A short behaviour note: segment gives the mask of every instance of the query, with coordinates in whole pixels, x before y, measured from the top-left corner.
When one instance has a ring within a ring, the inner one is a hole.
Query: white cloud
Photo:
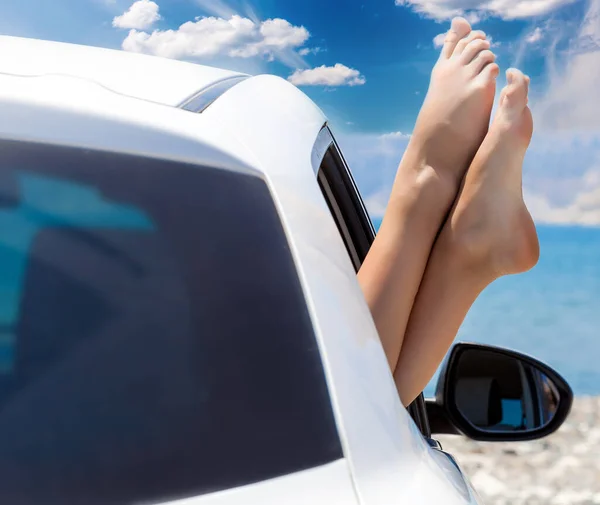
[[[114,27],[128,29],[136,29],[143,30],[150,27],[162,17],[159,14],[159,5],[150,0],[138,0],[130,6],[126,12],[119,16],[114,17],[112,24]]]
[[[289,76],[288,80],[298,86],[304,85],[313,86],[317,85],[328,86],[352,86],[365,84],[366,80],[358,70],[350,68],[337,62],[334,66],[328,67],[324,65],[312,69],[300,70],[296,70],[293,74]]]
[[[598,82],[600,82],[600,0],[592,0],[586,15],[578,31],[578,35],[570,45],[570,49],[559,58],[555,49],[559,42],[558,35],[548,46],[547,66],[549,70],[549,84],[547,90],[542,97],[534,100],[532,106],[537,129],[592,131],[600,131],[600,102],[598,98]]]
[[[573,200],[565,205],[557,205],[550,202],[548,198],[530,191],[525,192],[525,201],[535,221],[540,223],[559,224],[600,225],[600,184],[597,183],[589,189],[584,190],[577,194]]]
[[[506,19],[530,18],[547,14],[563,6],[574,2],[576,0],[489,0],[485,1],[479,0],[395,0],[395,4],[399,6],[408,6],[417,12],[437,20],[448,20],[455,16],[464,16],[472,23],[476,23],[482,18],[489,16],[494,16]]]
[[[284,49],[288,47],[300,47],[309,38],[310,34],[304,27],[292,26],[287,20],[276,18],[278,19],[268,19],[260,24],[260,34],[262,39],[252,45],[257,54],[265,48],[268,50]]]
[[[481,14],[475,11],[465,12],[464,16],[471,25],[475,25],[475,24],[480,22],[481,18]]]
[[[541,28],[540,27],[536,27],[533,32],[532,32],[528,35],[525,38],[525,42],[531,44],[535,43],[541,40],[543,36],[543,33]]]
[[[386,208],[389,200],[390,195],[390,191],[381,190],[381,191],[371,194],[364,199],[364,203],[371,218],[379,218],[383,217]]]
[[[325,50],[319,47],[316,47],[312,48],[304,48],[299,51],[300,56],[305,56],[309,54],[315,54],[315,55],[321,52],[324,52]]]
[[[151,33],[142,31],[132,30],[122,44],[123,49],[128,51],[152,54],[172,58],[208,58],[216,56],[225,56],[243,58],[262,56],[271,60],[277,58],[282,59],[286,53],[303,45],[310,35],[307,29],[302,26],[294,26],[284,19],[271,19],[258,23],[248,18],[233,14],[229,19],[214,17],[200,17],[184,23],[177,30],[156,30]]]
[[[600,47],[600,3],[596,0],[592,0],[590,4],[580,28],[577,46],[581,50],[598,50]]]
[[[577,24],[572,21],[564,21],[558,22],[553,18],[548,18],[541,26],[537,26],[532,30],[525,30],[519,39],[513,43],[511,52],[513,57],[510,67],[521,68],[525,59],[529,57],[533,54],[537,57],[544,57],[543,51],[547,54],[554,53],[557,42],[562,38],[563,34],[569,31],[570,35],[576,34],[578,30]],[[539,43],[542,39],[546,42],[543,45]],[[566,26],[570,24],[571,26],[567,31]]]
[[[380,139],[384,141],[392,141],[404,139],[409,139],[412,135],[398,131],[395,132],[391,132],[380,135]]]
[[[487,38],[489,40],[491,49],[492,48],[501,46],[501,42],[497,41],[495,41],[491,35],[488,35]]]
[[[440,48],[444,45],[445,39],[447,32],[446,32],[436,35],[433,39],[433,43],[435,48]]]

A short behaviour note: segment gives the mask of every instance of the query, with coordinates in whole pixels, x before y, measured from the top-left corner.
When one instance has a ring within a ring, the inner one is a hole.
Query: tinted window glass
[[[317,176],[319,185],[346,246],[349,255],[357,272],[358,271],[374,239],[374,231],[359,193],[350,173],[346,168],[337,145],[333,144],[326,151],[321,162]]]
[[[0,145],[0,502],[27,505],[153,503],[249,483],[330,462],[342,456],[316,342],[288,245],[266,184],[256,177],[137,157],[2,141]]]

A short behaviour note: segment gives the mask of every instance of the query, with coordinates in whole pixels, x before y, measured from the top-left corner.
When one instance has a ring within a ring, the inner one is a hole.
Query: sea
[[[529,272],[500,278],[486,288],[473,305],[458,333],[455,341],[476,342],[505,347],[531,355],[553,367],[567,380],[576,395],[600,395],[600,228],[537,225],[541,253],[539,263]],[[426,397],[434,394],[437,374],[425,390]],[[375,221],[375,228],[379,227],[380,221]]]

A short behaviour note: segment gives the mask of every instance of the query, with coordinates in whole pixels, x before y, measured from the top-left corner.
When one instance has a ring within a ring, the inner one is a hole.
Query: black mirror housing
[[[503,348],[471,343],[458,343],[452,349],[440,372],[434,400],[427,400],[426,405],[433,433],[461,433],[472,439],[480,441],[524,441],[542,438],[556,431],[566,419],[572,406],[573,394],[569,385],[555,370],[530,356]]]

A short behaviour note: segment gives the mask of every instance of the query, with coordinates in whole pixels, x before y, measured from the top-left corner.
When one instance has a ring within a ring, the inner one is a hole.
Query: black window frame
[[[339,230],[356,272],[359,270],[376,236],[376,232],[363,200],[347,163],[338,144],[326,122],[321,130],[315,144],[315,151],[318,155],[313,157],[313,165],[320,188]],[[408,411],[423,435],[428,438],[432,436],[425,405],[424,396],[422,392],[408,407]]]

